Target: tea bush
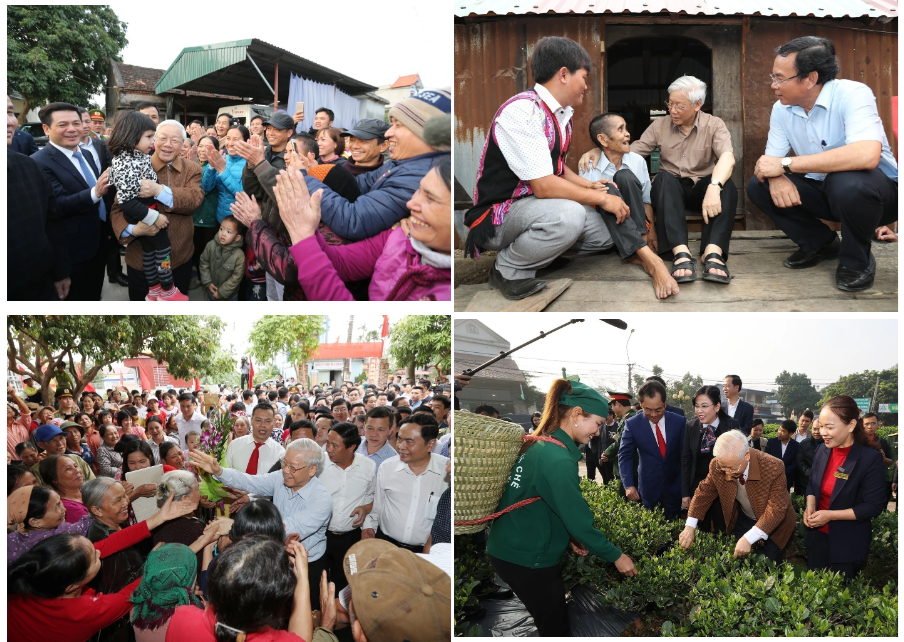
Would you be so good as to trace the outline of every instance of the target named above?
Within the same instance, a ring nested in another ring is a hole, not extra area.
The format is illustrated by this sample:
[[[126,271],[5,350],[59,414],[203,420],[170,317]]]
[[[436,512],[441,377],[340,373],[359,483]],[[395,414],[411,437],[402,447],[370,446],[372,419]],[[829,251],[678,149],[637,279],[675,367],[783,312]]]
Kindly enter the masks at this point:
[[[454,571],[455,575],[454,583],[455,589],[455,636],[461,636],[478,637],[483,635],[482,628],[478,625],[467,628],[463,621],[465,607],[479,607],[477,589],[482,581],[493,578],[494,573],[484,549],[479,551],[472,537],[467,536],[456,536],[454,541],[455,555]]]

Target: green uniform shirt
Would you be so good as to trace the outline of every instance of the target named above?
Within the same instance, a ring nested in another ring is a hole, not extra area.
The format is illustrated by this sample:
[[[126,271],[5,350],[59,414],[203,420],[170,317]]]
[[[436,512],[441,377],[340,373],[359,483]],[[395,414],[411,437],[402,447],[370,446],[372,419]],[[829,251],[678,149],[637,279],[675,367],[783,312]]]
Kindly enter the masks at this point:
[[[602,532],[594,528],[592,511],[580,491],[577,462],[582,458],[576,443],[562,430],[558,428],[552,436],[566,446],[566,449],[552,443],[536,442],[516,461],[499,505],[498,511],[520,501],[539,496],[540,500],[501,516],[493,522],[488,536],[487,552],[496,558],[530,568],[544,568],[556,565],[567,548],[572,537],[596,555],[608,562],[613,562],[621,556],[621,551],[610,542]]]
[[[607,447],[604,453],[609,461],[613,463],[613,468],[614,476],[620,479],[620,475],[618,463],[618,451],[620,446],[620,442],[627,420],[636,415],[636,411],[632,409],[627,411],[619,422],[615,441]]]

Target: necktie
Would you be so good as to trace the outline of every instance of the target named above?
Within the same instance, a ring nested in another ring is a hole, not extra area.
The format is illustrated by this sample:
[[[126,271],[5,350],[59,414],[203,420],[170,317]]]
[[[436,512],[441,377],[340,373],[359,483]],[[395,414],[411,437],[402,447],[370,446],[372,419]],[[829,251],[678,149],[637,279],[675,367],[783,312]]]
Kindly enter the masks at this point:
[[[260,443],[255,443],[255,449],[250,458],[245,472],[251,475],[255,475],[257,474],[259,459],[259,449],[264,445]]]
[[[743,474],[742,474],[739,479],[739,482],[742,486],[745,485],[745,478]]]
[[[85,161],[81,152],[75,151],[72,156],[78,160],[83,175],[90,188],[96,187],[96,179],[93,172]],[[98,202],[101,220],[106,222],[107,218],[107,214],[103,198]]]
[[[665,458],[666,452],[666,444],[664,438],[658,425],[658,423],[655,424],[657,440],[660,452],[663,459]]]

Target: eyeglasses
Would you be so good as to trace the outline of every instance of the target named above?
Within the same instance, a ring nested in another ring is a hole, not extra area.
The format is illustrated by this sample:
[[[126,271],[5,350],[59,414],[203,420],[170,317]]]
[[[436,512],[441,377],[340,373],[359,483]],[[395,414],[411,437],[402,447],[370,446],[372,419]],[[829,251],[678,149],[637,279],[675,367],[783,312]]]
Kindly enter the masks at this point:
[[[741,461],[741,463],[734,469],[726,469],[719,464],[719,469],[724,473],[734,475],[741,473],[741,469],[746,463],[746,459]]]
[[[296,474],[299,471],[309,467],[310,466],[306,466],[298,467],[292,466],[286,463],[284,458],[279,460],[280,465],[282,469],[288,469],[292,474]]]
[[[679,112],[682,112],[691,107],[690,105],[680,106],[676,104],[672,103],[666,100],[664,104],[665,104],[668,110],[675,109]]]
[[[788,78],[782,79],[777,79],[774,75],[770,74],[769,77],[771,81],[770,85],[771,84],[781,85],[783,83],[794,78],[800,77],[800,74],[795,75]]]

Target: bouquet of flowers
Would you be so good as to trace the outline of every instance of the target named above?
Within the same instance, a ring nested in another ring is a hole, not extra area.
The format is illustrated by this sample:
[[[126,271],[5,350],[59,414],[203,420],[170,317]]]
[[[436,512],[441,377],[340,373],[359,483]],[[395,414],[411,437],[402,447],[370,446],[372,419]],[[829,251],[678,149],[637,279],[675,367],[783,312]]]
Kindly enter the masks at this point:
[[[204,424],[201,431],[199,450],[216,458],[221,465],[225,465],[225,459],[228,437],[231,433],[234,421],[234,417],[228,414],[217,413]],[[200,471],[201,477],[200,490],[207,500],[220,503],[220,509],[224,508],[223,501],[229,495],[222,489],[223,484],[215,479],[208,473]]]

